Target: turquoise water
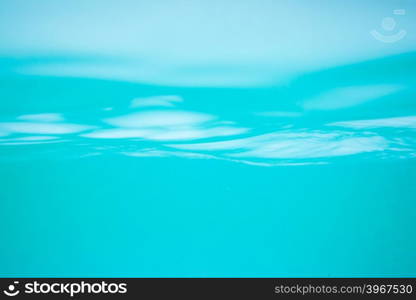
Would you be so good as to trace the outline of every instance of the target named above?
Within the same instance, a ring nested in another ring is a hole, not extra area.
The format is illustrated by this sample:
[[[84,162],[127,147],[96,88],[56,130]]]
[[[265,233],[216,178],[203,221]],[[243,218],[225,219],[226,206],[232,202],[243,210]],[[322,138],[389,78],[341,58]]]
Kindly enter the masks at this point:
[[[416,276],[416,53],[414,2],[371,1],[350,3],[323,1],[313,7],[306,2],[264,1],[226,2],[175,1],[168,3],[76,1],[3,1],[0,9],[0,276],[83,277],[394,277]],[[396,43],[386,43],[373,38],[370,32],[373,28],[388,34],[379,28],[382,17],[392,15],[397,21],[397,28],[406,30],[404,38]],[[400,7],[407,10],[405,15],[391,11]]]
[[[184,88],[81,78],[2,74],[1,81],[1,169],[1,225],[3,229],[0,266],[4,276],[414,276],[416,268],[415,202],[416,136],[415,76],[416,54],[410,53],[306,74],[283,86],[267,88]],[[339,97],[328,102],[325,95],[333,93]],[[21,62],[8,59],[2,63],[9,66]]]

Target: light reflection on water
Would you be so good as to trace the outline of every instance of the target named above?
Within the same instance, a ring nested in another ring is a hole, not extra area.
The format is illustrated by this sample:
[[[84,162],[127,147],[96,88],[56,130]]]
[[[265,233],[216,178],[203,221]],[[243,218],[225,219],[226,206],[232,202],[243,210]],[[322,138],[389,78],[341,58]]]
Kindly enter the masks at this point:
[[[125,83],[102,80],[65,77],[65,73],[55,76],[17,75],[12,73],[3,78],[2,98],[11,100],[3,101],[0,128],[0,146],[9,153],[13,154],[13,147],[24,148],[24,159],[45,155],[51,151],[67,151],[73,147],[83,155],[121,154],[136,158],[174,157],[224,160],[262,166],[271,166],[328,163],[339,157],[359,159],[411,159],[415,157],[416,108],[413,103],[415,98],[415,54],[410,53],[377,60],[339,67],[303,75],[287,84],[270,87],[226,88],[180,88],[143,85],[136,83]],[[10,155],[1,159],[18,159],[19,155]],[[36,65],[43,66],[42,60],[38,60]],[[385,69],[384,77],[379,75]]]

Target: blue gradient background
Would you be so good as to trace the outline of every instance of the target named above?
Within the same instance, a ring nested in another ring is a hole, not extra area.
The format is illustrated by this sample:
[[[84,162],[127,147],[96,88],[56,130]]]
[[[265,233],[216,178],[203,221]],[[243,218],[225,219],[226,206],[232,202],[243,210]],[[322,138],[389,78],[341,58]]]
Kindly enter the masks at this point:
[[[416,5],[414,1],[305,1],[22,1],[0,0],[0,276],[84,277],[416,277]],[[372,37],[372,29],[388,37],[404,29],[406,36],[394,43],[386,43]],[[388,31],[380,22],[387,17],[395,19],[395,27]],[[393,13],[398,9],[405,9],[405,14]]]

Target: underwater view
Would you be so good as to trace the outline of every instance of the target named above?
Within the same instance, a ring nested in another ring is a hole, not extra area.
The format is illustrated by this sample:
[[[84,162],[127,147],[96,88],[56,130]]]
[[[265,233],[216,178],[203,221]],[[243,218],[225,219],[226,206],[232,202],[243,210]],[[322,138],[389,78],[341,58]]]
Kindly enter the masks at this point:
[[[416,1],[404,1],[295,1],[24,1],[0,0],[0,276],[78,277],[416,277]]]

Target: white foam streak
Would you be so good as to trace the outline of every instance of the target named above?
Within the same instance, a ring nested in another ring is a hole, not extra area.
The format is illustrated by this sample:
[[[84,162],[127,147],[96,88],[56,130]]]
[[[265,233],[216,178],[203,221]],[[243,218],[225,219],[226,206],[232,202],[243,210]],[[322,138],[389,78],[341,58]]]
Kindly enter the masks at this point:
[[[349,121],[337,122],[326,124],[329,126],[335,126],[351,128],[358,129],[363,129],[380,128],[384,127],[397,128],[416,128],[416,116],[407,116],[405,117],[385,118],[381,119],[359,120]]]

